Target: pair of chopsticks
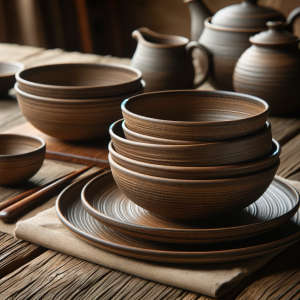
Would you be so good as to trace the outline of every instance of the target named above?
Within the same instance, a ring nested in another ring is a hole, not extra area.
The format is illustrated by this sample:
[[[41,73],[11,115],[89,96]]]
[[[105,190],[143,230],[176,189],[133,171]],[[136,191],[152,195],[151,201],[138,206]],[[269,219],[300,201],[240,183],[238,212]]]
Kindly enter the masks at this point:
[[[59,191],[60,191],[71,183],[75,179],[96,165],[92,164],[78,171],[74,171],[58,178],[58,179],[49,182],[39,187],[37,187],[0,203],[0,220],[5,221],[10,221],[14,219],[25,212],[28,208],[32,206],[39,201],[54,195]],[[99,170],[90,174],[79,180],[80,181],[91,179],[96,176],[102,173],[107,167],[104,167]]]

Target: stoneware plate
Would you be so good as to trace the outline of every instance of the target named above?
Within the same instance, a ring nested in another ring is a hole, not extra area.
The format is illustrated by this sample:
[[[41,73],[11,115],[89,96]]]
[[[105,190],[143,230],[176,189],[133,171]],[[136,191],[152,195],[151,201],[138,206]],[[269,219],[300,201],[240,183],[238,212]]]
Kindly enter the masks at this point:
[[[15,78],[15,74],[19,71],[23,70],[24,66],[20,63],[15,61],[3,61],[5,62],[0,62],[0,95],[3,94],[7,93],[13,87],[16,80]]]
[[[78,237],[95,246],[108,251],[118,254],[138,259],[172,263],[212,263],[233,261],[246,259],[270,253],[279,250],[283,250],[300,239],[300,216],[299,212],[289,221],[284,225],[272,231],[259,236],[242,241],[207,245],[198,245],[176,244],[162,243],[140,239],[132,238],[125,234],[119,232],[102,224],[90,216],[85,210],[81,202],[81,191],[86,182],[75,183],[66,188],[59,196],[56,203],[56,210],[59,218],[66,227]]]
[[[133,159],[128,158],[116,152],[111,141],[109,144],[109,151],[114,161],[115,161],[120,165],[130,170],[147,175],[161,177],[165,178],[182,179],[192,180],[199,179],[205,180],[210,179],[218,179],[231,178],[249,175],[266,169],[272,166],[278,161],[280,153],[281,152],[279,143],[273,139],[271,154],[265,158],[252,161],[247,163],[223,166],[207,167],[192,167],[159,165],[141,162]]]
[[[141,71],[129,66],[108,64],[84,63],[69,63],[65,64],[60,64],[40,66],[27,69],[16,74],[16,78],[20,89],[25,92],[38,96],[54,98],[69,98],[71,99],[78,98],[82,99],[114,96],[129,93],[140,88],[142,75]]]
[[[263,128],[268,116],[269,110],[269,106],[265,101],[253,96],[231,92],[217,91],[200,91],[183,90],[179,91],[169,91],[149,93],[132,97],[124,101],[121,106],[126,125],[130,130],[145,135],[165,139],[193,141],[214,142],[228,140],[237,138],[251,134]]]
[[[206,143],[200,143],[184,145],[163,145],[143,143],[127,140],[122,129],[122,124],[123,120],[121,119],[112,124],[109,131],[115,150],[122,155],[132,159],[148,163],[161,165],[193,167],[220,166],[243,163],[270,155],[272,144],[272,140],[271,125],[266,121],[264,128],[257,132],[248,136],[233,140],[220,142]]]
[[[138,206],[128,199],[120,190],[115,183],[110,172],[102,176],[99,176],[90,181],[84,188],[82,192],[82,203],[87,212],[93,217],[105,225],[132,236],[149,240],[174,243],[217,243],[243,239],[258,235],[280,226],[290,220],[298,210],[299,206],[299,196],[297,191],[283,180],[278,177],[276,177],[266,192],[254,203],[243,210],[225,217],[214,222],[206,223],[177,222],[172,220],[160,217]]]

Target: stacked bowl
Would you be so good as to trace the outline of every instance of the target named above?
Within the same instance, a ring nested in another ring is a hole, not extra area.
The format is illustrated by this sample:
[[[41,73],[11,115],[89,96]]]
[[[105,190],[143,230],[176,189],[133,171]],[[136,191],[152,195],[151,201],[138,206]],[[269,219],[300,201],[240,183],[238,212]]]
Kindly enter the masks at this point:
[[[121,65],[87,64],[81,64],[66,64],[48,65],[31,68],[20,72],[16,75],[17,82],[15,88],[20,108],[23,114],[32,125],[41,131],[51,136],[59,139],[75,141],[97,139],[107,135],[110,124],[121,117],[120,105],[124,99],[142,93],[145,85],[143,81],[141,72],[135,68]]]
[[[168,91],[144,94],[132,97],[124,101],[121,107],[124,119],[113,123],[110,128],[111,142],[109,146],[109,161],[114,179],[121,191],[137,205],[155,214],[171,219],[189,221],[202,221],[213,220],[241,210],[258,200],[271,184],[279,165],[280,145],[272,138],[271,127],[267,120],[269,108],[267,102],[252,96],[229,92],[191,91]]]

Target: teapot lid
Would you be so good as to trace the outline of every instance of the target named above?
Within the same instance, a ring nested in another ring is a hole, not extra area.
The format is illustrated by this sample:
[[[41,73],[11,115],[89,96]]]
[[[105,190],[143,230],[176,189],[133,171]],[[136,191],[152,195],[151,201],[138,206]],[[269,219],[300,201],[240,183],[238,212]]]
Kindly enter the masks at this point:
[[[288,46],[296,44],[300,43],[299,42],[299,38],[295,36],[291,33],[285,30],[284,29],[284,23],[281,21],[269,21],[271,22],[267,22],[267,24],[268,30],[266,31],[261,32],[250,38],[250,41],[252,44],[266,46],[286,45]]]
[[[270,8],[259,6],[257,4],[257,0],[245,0],[240,4],[231,5],[220,10],[212,17],[211,23],[218,26],[236,28],[255,29],[255,28],[259,29],[266,28],[266,24],[268,21],[277,20],[286,21],[282,14],[275,10]]]

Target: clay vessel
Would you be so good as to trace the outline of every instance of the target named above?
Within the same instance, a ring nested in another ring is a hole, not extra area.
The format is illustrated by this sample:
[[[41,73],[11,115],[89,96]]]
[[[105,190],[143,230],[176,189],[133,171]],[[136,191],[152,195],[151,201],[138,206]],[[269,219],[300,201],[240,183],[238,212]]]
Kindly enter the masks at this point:
[[[13,134],[0,134],[0,185],[10,185],[19,183],[27,180],[34,176],[42,166],[45,156],[46,146],[45,142],[41,138],[32,136],[21,135]]]
[[[280,116],[286,115],[296,110],[300,109],[300,62],[299,39],[284,29],[284,23],[279,21],[277,22],[267,22],[269,30],[260,33],[250,38],[252,46],[246,50],[238,61],[236,65],[233,77],[233,82],[235,91],[248,94],[254,95],[262,98],[268,102],[270,106],[270,114]]]
[[[16,80],[15,78],[15,74],[19,71],[23,70],[24,66],[20,63],[15,61],[7,61],[5,62],[0,62],[0,95],[7,93],[13,87]]]
[[[285,21],[284,16],[274,9],[263,7],[257,5],[257,0],[244,0],[241,4],[237,4],[229,6],[220,10],[212,17],[213,14],[207,9],[201,0],[184,0],[188,4],[192,20],[192,40],[199,40],[200,44],[206,47],[210,54],[211,64],[211,69],[207,80],[212,84],[214,88],[221,90],[233,90],[232,77],[235,65],[242,53],[250,46],[249,38],[254,35],[266,29],[266,22],[271,21]],[[291,31],[295,20],[300,14],[300,7],[292,11],[287,19],[287,25]]]
[[[146,28],[140,28],[132,33],[133,38],[137,40],[138,44],[130,65],[142,71],[143,77],[146,83],[146,87],[145,92],[167,90],[188,89],[192,88],[193,89],[201,85],[206,79],[208,71],[208,56],[204,47],[195,42],[190,42],[187,38],[176,36],[156,33]],[[192,58],[192,52],[195,48],[200,49],[203,55],[203,61],[202,63],[205,67],[204,74],[202,78],[199,82],[194,84],[195,73]]]

